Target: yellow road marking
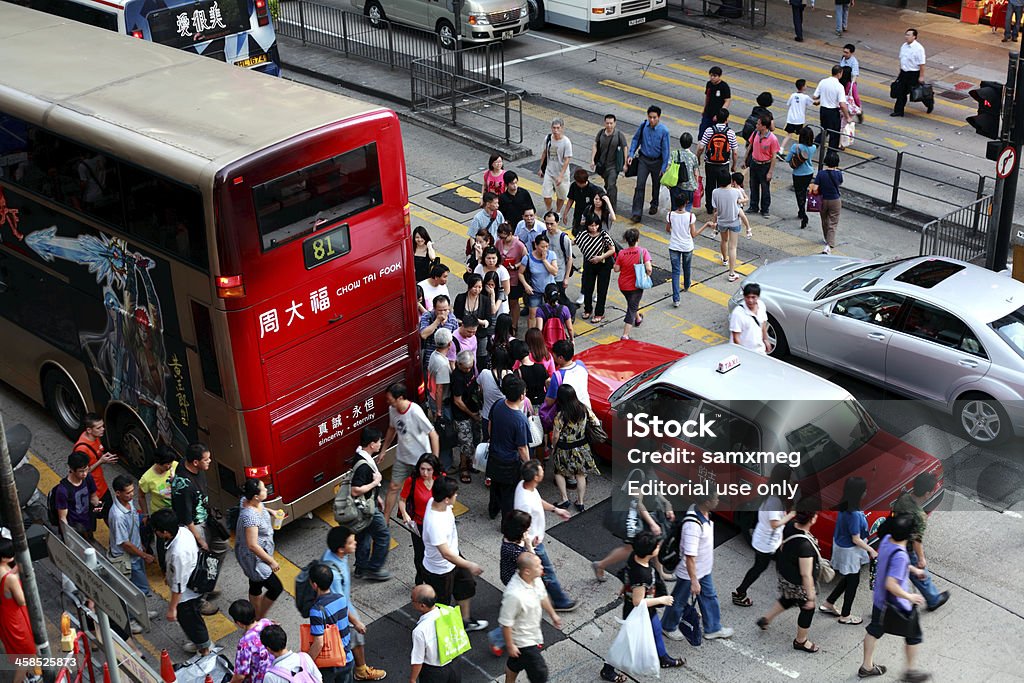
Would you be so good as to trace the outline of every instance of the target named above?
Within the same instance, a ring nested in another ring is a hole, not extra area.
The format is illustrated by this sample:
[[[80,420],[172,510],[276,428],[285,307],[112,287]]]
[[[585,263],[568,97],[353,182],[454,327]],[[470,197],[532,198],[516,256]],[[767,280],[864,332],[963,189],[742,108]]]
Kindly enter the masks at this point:
[[[643,107],[604,96],[575,88],[570,88],[565,91],[566,94],[575,95],[594,102],[605,104],[612,104],[627,109],[640,112],[646,112],[646,107]],[[667,114],[663,114],[662,118],[687,127],[695,127],[699,124],[695,121],[682,119]]]
[[[727,338],[715,332],[687,320],[673,313],[667,312],[667,316],[680,322],[672,326],[672,329],[680,330],[683,334],[692,338],[710,345],[720,344],[726,342]]]
[[[565,123],[566,127],[574,131],[587,134],[592,141],[595,132],[602,128],[603,124],[603,117],[599,120],[595,117],[595,121],[589,121],[576,117],[563,114],[553,109],[541,106],[525,100],[522,104],[523,113],[538,119],[549,121],[556,118],[562,119]]]
[[[690,292],[695,294],[714,303],[727,307],[730,299],[730,295],[707,285],[700,283],[693,283],[690,288]]]
[[[597,344],[602,345],[609,344],[614,342],[619,341],[620,337],[610,334],[597,337],[593,339]]]
[[[479,202],[481,199],[481,192],[456,182],[449,182],[442,185],[442,188],[455,191],[456,195],[473,201]]]
[[[628,85],[611,80],[601,80],[598,84],[650,99],[651,99],[699,113],[702,113],[702,107],[689,102],[653,91]]]
[[[660,82],[698,91],[702,94],[704,93],[704,86],[694,84],[689,82],[666,76],[661,75],[651,71],[644,71],[644,78],[651,79]],[[742,96],[734,95],[731,99],[735,101],[747,103],[752,105],[757,103],[753,100]],[[695,105],[697,111],[703,112],[703,107],[699,105]]]
[[[791,76],[760,67],[752,66],[726,59],[718,58],[706,55],[700,58],[710,61],[714,61],[722,65],[755,73],[772,78],[790,82],[794,81]],[[915,111],[907,110],[911,115],[918,116],[959,128],[966,124],[965,120],[954,119],[936,114],[919,113]],[[922,133],[914,129],[901,126],[891,123],[886,119],[869,116],[865,114],[864,120],[879,124],[885,123],[888,128],[912,132],[916,137]],[[862,100],[888,108],[893,105],[891,100],[876,98],[865,95],[860,95]],[[812,84],[808,82],[808,88],[813,88]]]
[[[894,147],[899,148],[907,147],[907,143],[899,141],[886,137],[882,139],[887,143]]]
[[[831,68],[817,67],[804,62],[799,62],[766,54],[761,52],[756,52],[739,49],[733,49],[733,52],[746,55],[761,61],[768,61],[782,64],[793,67],[805,72],[809,71],[831,76]],[[889,84],[885,84],[857,79],[858,86],[868,86],[872,88],[882,90],[888,94],[889,88]],[[954,102],[945,102],[946,105],[970,111],[974,111],[974,107],[964,105]]]

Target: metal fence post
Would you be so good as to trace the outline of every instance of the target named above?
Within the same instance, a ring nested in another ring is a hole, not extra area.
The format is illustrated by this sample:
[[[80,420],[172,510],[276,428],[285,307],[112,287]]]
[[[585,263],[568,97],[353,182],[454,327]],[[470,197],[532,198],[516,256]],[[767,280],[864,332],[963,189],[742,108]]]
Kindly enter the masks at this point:
[[[393,38],[394,34],[393,27],[389,26],[387,32],[388,47],[389,59],[390,68],[393,70],[395,66],[395,55],[394,51]]]
[[[347,59],[350,56],[349,51],[349,40],[347,26],[347,13],[343,12],[342,15],[342,40],[344,48],[344,52]]]
[[[510,94],[507,88],[504,92],[504,104],[505,112],[504,110],[505,126],[505,136],[506,144],[510,144],[510,113],[509,109],[510,103]]]
[[[755,6],[756,0],[749,0],[749,15],[750,19],[749,23],[751,28],[755,28]]]
[[[299,10],[300,32],[301,40],[303,45],[307,44],[306,43],[306,25],[304,17],[304,4],[302,0],[299,0],[298,5]]]
[[[898,150],[894,172],[893,185],[890,206],[890,210],[895,210],[897,206],[900,179],[904,152]]]
[[[456,126],[456,114],[457,110],[456,95],[456,86],[455,82],[456,76],[454,70],[448,71],[450,87],[449,95],[451,103],[451,116],[452,124]]]

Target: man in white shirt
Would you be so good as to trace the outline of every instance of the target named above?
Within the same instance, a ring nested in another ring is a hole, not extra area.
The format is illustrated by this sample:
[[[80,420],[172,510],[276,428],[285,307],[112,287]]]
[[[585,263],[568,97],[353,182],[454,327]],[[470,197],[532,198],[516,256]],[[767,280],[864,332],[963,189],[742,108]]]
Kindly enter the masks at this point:
[[[514,683],[519,673],[525,670],[530,683],[546,683],[548,679],[548,667],[542,655],[543,637],[541,625],[543,613],[547,612],[556,628],[561,628],[561,619],[552,607],[541,579],[543,571],[541,560],[533,553],[522,553],[517,560],[517,573],[511,578],[503,594],[499,616],[499,622],[502,627],[506,651],[509,655],[506,665],[506,683]]]
[[[432,587],[424,584],[415,586],[412,591],[411,601],[413,609],[421,615],[412,633],[412,641],[410,683],[458,683],[462,679],[453,661],[444,666],[440,663],[436,629],[436,621],[441,615],[440,610],[436,607],[437,601],[436,593]]]
[[[439,295],[450,296],[447,284],[449,272],[449,268],[442,264],[438,263],[431,266],[430,273],[430,277],[416,284],[423,291],[423,304],[421,314],[433,310],[433,302],[435,297]]]
[[[542,195],[547,212],[552,210],[552,199],[556,199],[555,206],[556,213],[561,211],[569,190],[569,179],[568,170],[573,154],[571,141],[564,135],[564,121],[560,118],[556,118],[551,121],[551,133],[547,135],[541,150],[540,158],[541,168],[537,173],[543,179],[542,186]]]
[[[536,211],[533,209],[527,209],[523,214],[523,219],[515,226],[515,236],[529,249],[533,249],[533,241],[537,235],[545,231],[545,227],[542,223],[538,223],[536,219]]]
[[[439,438],[434,426],[426,416],[422,408],[408,399],[408,388],[401,381],[390,386],[387,391],[390,422],[380,451],[385,454],[392,443],[396,442],[396,457],[391,469],[391,475],[385,502],[384,518],[390,526],[391,512],[397,500],[398,494],[406,479],[411,476],[418,460],[424,453],[429,452],[438,457],[440,448]]]
[[[432,500],[424,515],[422,536],[424,545],[423,565],[425,582],[433,588],[440,603],[451,605],[459,604],[467,632],[486,629],[488,622],[484,620],[473,620],[470,615],[471,600],[475,593],[475,578],[484,571],[479,565],[462,557],[459,551],[459,538],[452,509],[458,492],[458,484],[454,479],[443,477],[435,480],[432,490]]]
[[[260,641],[274,658],[270,668],[265,674],[263,679],[264,683],[291,683],[295,675],[302,671],[307,672],[314,681],[322,682],[323,676],[309,655],[304,652],[293,652],[287,648],[287,633],[279,624],[269,624],[260,633]]]
[[[840,67],[850,66],[853,80],[855,83],[859,75],[859,61],[854,55],[856,48],[855,44],[848,43],[843,46],[842,56],[839,62]]]
[[[767,314],[763,303],[759,301],[760,287],[757,283],[749,283],[743,286],[743,303],[735,307],[730,314],[729,321],[729,326],[732,343],[736,344],[752,351],[766,355],[773,350],[767,331]]]
[[[820,122],[823,129],[828,131],[828,141],[829,147],[838,149],[842,120],[850,118],[844,86],[839,81],[839,77],[842,73],[842,67],[836,65],[831,68],[831,77],[820,80],[813,95],[814,105],[820,105]]]
[[[689,507],[682,521],[680,547],[684,558],[675,569],[676,583],[673,593],[674,602],[665,611],[662,617],[663,636],[673,640],[683,640],[684,636],[678,629],[683,607],[693,596],[697,597],[704,628],[704,639],[730,638],[735,629],[721,626],[720,607],[717,594],[712,579],[714,544],[714,524],[710,519],[710,513],[717,508],[719,501],[714,482],[704,482],[710,487],[707,492],[697,497],[697,501]]]
[[[897,78],[897,94],[894,109],[889,116],[900,117],[904,116],[904,109],[912,88],[918,85],[924,85],[924,68],[926,61],[925,49],[917,39],[918,33],[916,29],[910,28],[905,33],[905,41],[900,49],[899,56],[900,72]],[[934,98],[930,97],[922,101],[926,107],[927,113],[932,113],[934,106]]]
[[[543,568],[543,581],[556,611],[567,612],[576,608],[577,603],[567,595],[561,586],[554,568],[544,546],[546,527],[546,512],[552,512],[564,520],[569,520],[570,514],[566,509],[560,508],[542,499],[537,489],[544,477],[544,466],[538,459],[532,459],[522,465],[522,479],[516,486],[514,497],[514,509],[528,513],[531,517],[531,524],[528,534],[536,555],[540,558]]]
[[[208,654],[212,644],[200,607],[203,597],[188,586],[188,582],[196,567],[199,559],[198,544],[193,534],[187,527],[179,526],[178,519],[173,509],[163,509],[154,513],[150,519],[154,534],[157,538],[168,543],[165,554],[166,566],[166,582],[171,592],[166,617],[168,622],[178,621],[188,641],[181,647],[188,653]]]
[[[575,353],[573,343],[567,340],[560,340],[552,346],[552,354],[557,370],[552,376],[545,398],[545,405],[550,405],[555,403],[558,387],[563,383],[568,384],[574,388],[578,398],[588,409],[592,407],[589,393],[589,373],[586,367],[582,362],[573,360]]]

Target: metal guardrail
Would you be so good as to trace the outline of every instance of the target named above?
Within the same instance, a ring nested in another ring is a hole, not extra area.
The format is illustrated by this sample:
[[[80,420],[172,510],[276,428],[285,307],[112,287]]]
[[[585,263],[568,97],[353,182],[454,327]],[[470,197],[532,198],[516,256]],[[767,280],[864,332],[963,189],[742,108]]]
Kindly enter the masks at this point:
[[[942,161],[906,151],[862,135],[859,127],[851,149],[872,154],[872,158],[860,160],[844,166],[842,173],[886,188],[890,211],[900,207],[900,194],[913,195],[934,203],[939,203],[961,208],[972,196],[974,201],[982,200],[986,194],[988,177],[974,171],[958,168],[959,172],[971,177],[968,182],[961,184],[948,180],[943,181],[944,193],[929,194],[907,187],[903,182],[905,177],[917,178],[934,185],[934,178],[948,174],[950,163],[948,158]],[[824,168],[824,156],[829,148],[827,144],[819,144],[818,169]],[[818,131],[821,138],[836,131],[825,130],[823,135],[821,126],[808,124]],[[852,158],[847,152],[837,149],[841,157]],[[948,156],[949,150],[944,151]]]
[[[521,143],[523,138],[522,107],[522,95],[500,86],[504,81],[504,60],[489,55],[490,51],[501,50],[501,44],[487,44],[414,60],[411,65],[412,110],[417,112],[429,114],[454,125],[461,124],[497,139],[502,139],[507,143]]]
[[[741,21],[745,19],[751,28],[766,26],[767,16],[767,0],[701,0],[702,11],[705,16],[715,16],[720,18]],[[686,0],[681,0],[681,6],[685,9]]]
[[[444,51],[436,32],[396,25],[384,19],[374,21],[364,14],[306,0],[291,0],[282,3],[275,24],[276,31],[281,35],[301,40],[305,44],[310,44],[342,52],[346,57],[355,56],[386,64],[393,68],[410,69],[414,60],[439,54]]]
[[[986,195],[971,203],[926,224],[922,230],[919,254],[949,257],[967,261],[974,261],[985,256],[992,211],[992,195]]]

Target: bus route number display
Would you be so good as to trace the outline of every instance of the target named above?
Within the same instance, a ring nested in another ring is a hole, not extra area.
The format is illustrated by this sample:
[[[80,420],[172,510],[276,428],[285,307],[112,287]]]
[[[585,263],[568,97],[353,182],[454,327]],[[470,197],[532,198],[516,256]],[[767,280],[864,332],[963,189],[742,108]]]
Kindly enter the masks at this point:
[[[347,224],[326,232],[314,234],[303,242],[304,267],[308,270],[348,253],[351,250],[349,228]]]

